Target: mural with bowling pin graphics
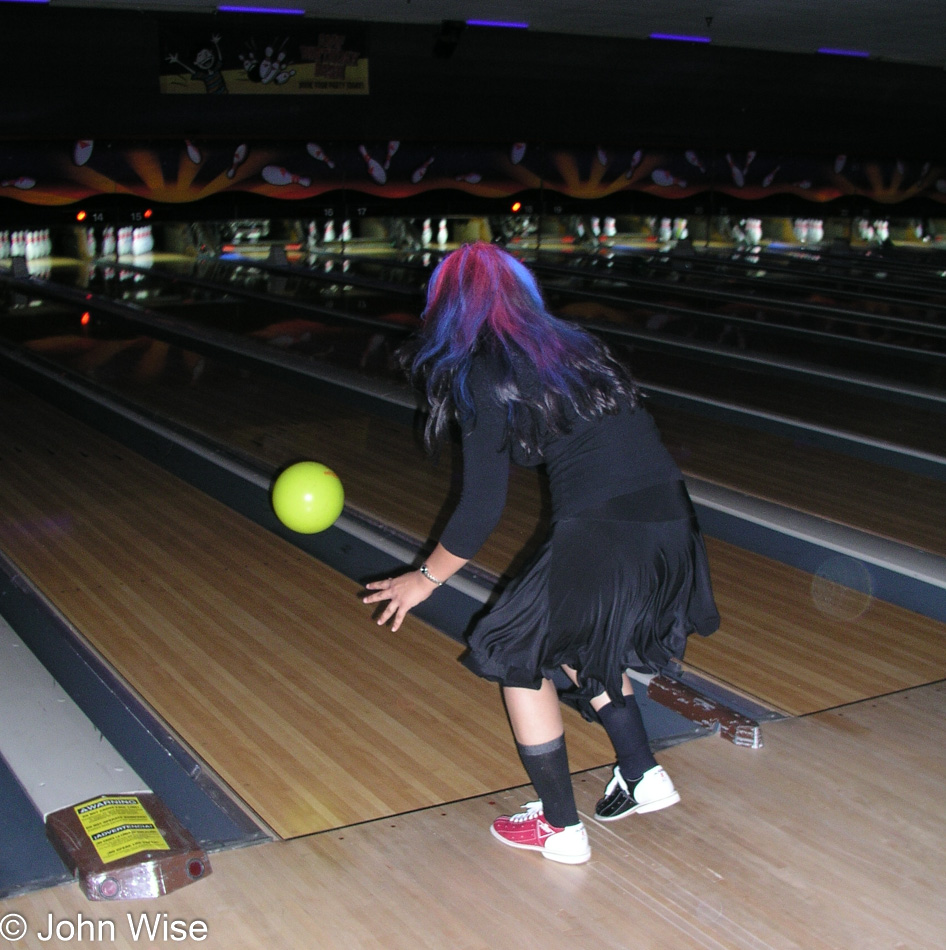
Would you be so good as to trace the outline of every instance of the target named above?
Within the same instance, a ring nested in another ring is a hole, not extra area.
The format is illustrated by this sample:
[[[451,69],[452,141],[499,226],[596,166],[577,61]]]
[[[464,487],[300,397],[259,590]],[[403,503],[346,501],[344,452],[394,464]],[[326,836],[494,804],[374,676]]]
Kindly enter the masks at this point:
[[[225,25],[209,36],[199,30],[186,30],[179,24],[163,24],[160,36],[162,59],[159,88],[163,94],[315,95],[367,95],[369,91],[369,64],[366,52],[366,31],[363,23],[335,21],[310,21],[301,29],[293,29],[292,34],[267,27]]]
[[[784,194],[816,205],[848,197],[890,207],[916,198],[946,205],[946,164],[913,160],[877,160],[851,155],[809,155],[771,154],[754,150],[649,149],[642,145],[618,146],[552,147],[514,141],[482,145],[413,143],[396,139],[349,142],[306,140],[293,143],[243,140],[206,142],[197,138],[148,144],[78,140],[56,143],[7,143],[0,152],[0,197],[36,205],[58,206],[118,195],[164,204],[196,202],[222,194],[246,192],[287,200],[314,199],[343,193],[356,202],[357,196],[404,199],[435,191],[460,192],[484,199],[504,199],[541,192],[545,207],[554,209],[556,197],[593,201],[643,194],[668,200],[693,199],[705,194],[751,202]]]

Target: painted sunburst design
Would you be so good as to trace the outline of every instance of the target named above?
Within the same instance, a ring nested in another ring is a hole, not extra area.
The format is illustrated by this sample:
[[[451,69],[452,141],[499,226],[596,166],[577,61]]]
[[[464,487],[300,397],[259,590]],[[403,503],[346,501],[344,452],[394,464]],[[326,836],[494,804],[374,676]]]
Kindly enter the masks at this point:
[[[885,204],[895,204],[915,197],[928,191],[942,173],[941,169],[925,166],[920,177],[909,176],[901,164],[897,163],[888,177],[884,175],[884,170],[877,164],[866,164],[863,171],[870,185],[868,193],[872,199]],[[910,177],[914,178],[911,184],[905,184]]]
[[[0,196],[33,205],[62,206],[101,196],[126,196],[163,204],[195,203],[228,192],[252,193],[268,198],[296,201],[341,191],[386,199],[408,199],[431,191],[461,191],[486,199],[503,199],[523,192],[543,190],[581,200],[600,200],[624,192],[645,193],[673,200],[711,191],[746,201],[789,193],[816,204],[853,194],[891,206],[919,196],[946,203],[946,180],[941,166],[914,167],[892,162],[861,163],[856,177],[839,160],[750,154],[737,179],[716,159],[685,151],[531,147],[519,142],[506,147],[412,145],[408,143],[369,143],[370,152],[383,162],[384,174],[372,176],[355,144],[329,144],[327,153],[311,143],[202,143],[182,140],[147,147],[100,145],[92,142],[63,143],[60,148],[10,150],[0,157]]]
[[[558,151],[552,155],[552,163],[559,174],[561,184],[547,182],[546,184],[574,198],[583,199],[597,199],[626,189],[630,183],[622,170],[613,169],[610,159],[605,163],[601,162],[602,155],[597,155],[592,159],[590,171],[587,177],[582,175],[578,159],[574,153],[566,151]],[[605,180],[608,176],[613,176],[609,182]]]
[[[235,169],[231,160],[222,160],[218,151],[203,155],[196,163],[185,148],[178,156],[173,177],[166,174],[158,153],[143,150],[128,153],[129,165],[141,181],[141,186],[128,186],[125,193],[138,195],[150,201],[165,203],[184,203],[202,200],[229,190],[249,190],[271,197],[297,198],[317,194],[324,189],[308,187],[304,183],[306,179],[296,176],[300,180],[281,185],[268,184],[261,176],[264,169],[285,160],[285,154],[268,149],[248,153],[244,161]]]

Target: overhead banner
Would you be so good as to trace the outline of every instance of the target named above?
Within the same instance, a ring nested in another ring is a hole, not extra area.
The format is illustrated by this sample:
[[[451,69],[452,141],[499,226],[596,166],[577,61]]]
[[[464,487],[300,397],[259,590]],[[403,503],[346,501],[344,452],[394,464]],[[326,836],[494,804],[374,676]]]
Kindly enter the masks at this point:
[[[265,27],[186,32],[178,28],[163,30],[161,38],[162,64],[159,91],[168,94],[197,94],[368,95],[369,77],[365,26],[337,21],[319,22],[290,32],[273,28],[271,18]]]
[[[531,146],[525,143],[461,145],[395,141],[335,142],[208,141],[182,140],[143,145],[86,140],[55,143],[7,143],[0,147],[0,196],[36,205],[63,205],[106,194],[136,197],[148,202],[185,203],[236,192],[290,200],[305,200],[340,192],[387,199],[410,199],[429,191],[455,191],[486,199],[510,199],[519,194],[543,192],[547,206],[554,212],[558,199],[604,201],[637,194],[674,200],[707,197],[752,202],[784,195],[815,205],[842,199],[859,199],[891,208],[918,198],[946,205],[946,163],[876,160],[844,155],[802,156],[749,152],[704,153],[687,150]]]

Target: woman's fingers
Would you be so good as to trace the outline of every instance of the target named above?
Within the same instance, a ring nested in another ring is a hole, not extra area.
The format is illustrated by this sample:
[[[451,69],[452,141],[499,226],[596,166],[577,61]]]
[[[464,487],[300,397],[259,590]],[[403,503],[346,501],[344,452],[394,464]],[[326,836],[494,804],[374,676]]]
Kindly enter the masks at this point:
[[[408,612],[421,601],[427,598],[434,589],[418,571],[394,578],[371,582],[364,586],[374,592],[363,597],[363,603],[368,604],[387,601],[377,620],[378,625],[382,625],[393,618],[391,630],[396,631],[402,624]]]

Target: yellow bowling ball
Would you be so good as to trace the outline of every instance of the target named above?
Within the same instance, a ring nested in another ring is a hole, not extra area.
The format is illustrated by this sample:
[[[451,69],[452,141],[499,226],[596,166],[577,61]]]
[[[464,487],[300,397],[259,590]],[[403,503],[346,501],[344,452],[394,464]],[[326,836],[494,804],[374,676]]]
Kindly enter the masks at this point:
[[[341,481],[334,471],[323,464],[312,461],[302,461],[291,465],[281,472],[273,483],[271,497],[273,510],[281,522],[292,531],[303,534],[313,534],[325,530],[335,523],[344,508],[344,491]]]

